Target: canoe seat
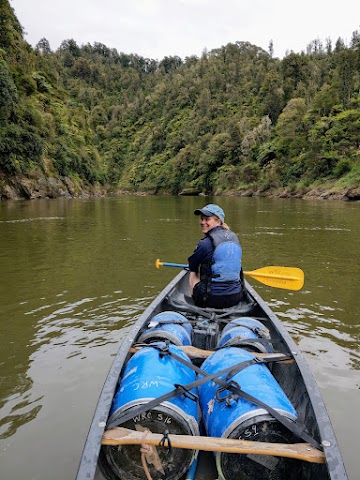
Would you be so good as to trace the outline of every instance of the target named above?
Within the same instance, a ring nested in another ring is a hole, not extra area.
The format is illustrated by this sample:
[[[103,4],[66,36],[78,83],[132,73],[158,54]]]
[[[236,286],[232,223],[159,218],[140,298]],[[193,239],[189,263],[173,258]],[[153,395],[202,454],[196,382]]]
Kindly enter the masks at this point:
[[[252,298],[247,292],[244,292],[244,296],[241,302],[233,307],[229,307],[225,309],[220,309],[199,307],[195,305],[193,299],[188,295],[177,291],[175,295],[169,294],[166,300],[169,306],[176,311],[180,311],[198,314],[204,314],[209,313],[210,314],[215,313],[222,314],[226,313],[229,315],[239,315],[250,314],[250,313],[256,305],[255,301]]]

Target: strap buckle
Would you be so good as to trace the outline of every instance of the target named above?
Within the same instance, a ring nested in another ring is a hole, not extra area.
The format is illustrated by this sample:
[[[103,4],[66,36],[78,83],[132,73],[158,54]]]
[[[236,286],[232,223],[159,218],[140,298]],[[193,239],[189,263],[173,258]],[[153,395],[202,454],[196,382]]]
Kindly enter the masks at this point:
[[[174,384],[174,387],[178,390],[179,390],[181,394],[193,401],[196,402],[198,402],[198,396],[186,388],[184,385],[180,384]]]
[[[241,389],[240,385],[236,382],[232,380],[222,387],[218,388],[216,391],[215,397],[217,402],[221,403],[222,402],[226,402],[227,406],[231,406],[231,402],[233,401],[237,402],[239,400],[240,396],[232,391],[226,395],[222,396],[221,397],[221,393],[227,390],[228,391],[231,389],[235,390],[237,389]]]

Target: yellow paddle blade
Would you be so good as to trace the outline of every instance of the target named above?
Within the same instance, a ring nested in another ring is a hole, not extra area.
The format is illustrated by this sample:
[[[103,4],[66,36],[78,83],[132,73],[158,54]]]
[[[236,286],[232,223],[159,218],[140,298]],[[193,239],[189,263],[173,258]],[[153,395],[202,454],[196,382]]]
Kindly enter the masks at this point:
[[[285,289],[294,290],[299,290],[303,287],[304,283],[304,272],[300,268],[292,267],[271,266],[267,267],[263,267],[257,270],[249,271],[244,272],[244,275],[251,277],[268,286]]]

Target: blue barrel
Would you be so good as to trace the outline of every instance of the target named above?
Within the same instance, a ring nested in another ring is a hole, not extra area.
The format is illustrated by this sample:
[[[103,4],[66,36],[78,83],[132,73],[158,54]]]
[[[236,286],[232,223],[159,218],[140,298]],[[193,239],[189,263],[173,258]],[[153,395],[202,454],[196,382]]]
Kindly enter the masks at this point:
[[[218,347],[239,346],[248,350],[256,352],[269,353],[273,351],[271,344],[268,344],[254,341],[255,339],[270,338],[269,330],[259,321],[250,317],[241,317],[231,321],[231,322],[226,325],[222,332],[219,342]],[[247,339],[252,340],[247,343]]]
[[[134,417],[121,426],[128,428],[142,430],[146,428],[155,433],[168,433],[187,435],[199,435],[198,421],[199,417],[199,407],[197,402],[183,395],[177,396],[160,404],[149,411],[136,415],[136,405],[142,405],[169,392],[174,389],[174,384],[180,384],[185,385],[194,381],[196,376],[193,370],[181,364],[169,355],[161,355],[158,349],[148,346],[136,352],[127,364],[121,378],[119,388],[114,398],[110,413],[109,422],[113,422],[123,414],[134,410]],[[111,447],[103,448],[102,461],[102,471],[110,470],[116,474],[115,478],[120,478],[126,480],[142,480],[144,476],[139,447],[128,445],[120,449]],[[163,472],[159,471],[152,464],[148,465],[151,475],[154,480],[162,478],[177,480],[186,472],[196,455],[196,451],[174,448],[169,451],[163,446],[156,449],[161,461]],[[168,349],[184,359],[190,361],[186,354],[178,346],[170,345]]]
[[[199,387],[199,393],[201,409],[206,430],[209,436],[216,437],[283,443],[290,443],[294,441],[294,436],[290,431],[276,420],[264,409],[241,398],[231,397],[231,392],[227,390],[218,393],[218,400],[216,396],[217,390],[221,387],[212,381]],[[251,455],[231,454],[218,452],[216,456],[216,464],[220,478],[227,480],[263,480],[268,479],[285,480],[297,477],[294,469],[298,468],[294,460],[277,457]],[[297,415],[291,403],[267,367],[260,364],[255,364],[245,368],[231,379],[239,384],[245,392],[260,400],[290,419],[295,419]],[[211,355],[202,365],[202,369],[211,374],[253,358],[252,353],[237,347],[229,347],[218,351]],[[225,380],[226,374],[220,378]]]
[[[177,312],[171,311],[164,311],[154,316],[149,323],[149,328],[139,336],[138,342],[147,343],[169,340],[170,343],[178,346],[187,345],[185,346],[191,345],[192,335],[192,326],[186,318],[186,317]]]

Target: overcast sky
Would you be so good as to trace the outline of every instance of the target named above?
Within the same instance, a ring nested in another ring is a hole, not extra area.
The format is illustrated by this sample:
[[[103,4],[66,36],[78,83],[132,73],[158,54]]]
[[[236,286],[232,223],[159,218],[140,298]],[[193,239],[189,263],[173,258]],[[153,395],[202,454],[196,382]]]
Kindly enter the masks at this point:
[[[161,60],[165,56],[178,56],[182,58],[192,55],[200,56],[204,49],[210,50],[237,41],[247,41],[268,51],[269,41],[273,41],[275,56],[282,58],[287,51],[301,52],[313,40],[318,38],[324,42],[330,37],[334,43],[341,36],[346,43],[350,42],[353,31],[360,30],[360,0],[303,0],[295,2],[288,0],[61,0],[57,2],[50,0],[9,0],[26,33],[25,38],[33,47],[43,36],[49,41],[52,50],[56,50],[64,39],[75,39],[78,45],[99,42],[125,53],[135,53],[144,57]]]

